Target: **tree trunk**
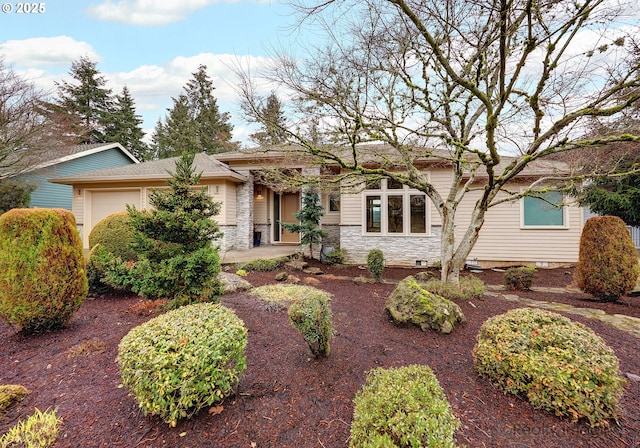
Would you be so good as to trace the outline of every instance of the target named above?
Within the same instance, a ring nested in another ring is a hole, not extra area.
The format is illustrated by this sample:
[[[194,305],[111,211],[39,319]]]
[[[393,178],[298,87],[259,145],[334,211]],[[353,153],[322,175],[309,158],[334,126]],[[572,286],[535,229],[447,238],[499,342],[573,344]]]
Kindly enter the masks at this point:
[[[444,206],[442,217],[441,252],[441,280],[446,282],[459,284],[460,273],[464,268],[467,258],[476,243],[480,230],[484,223],[484,218],[486,210],[482,207],[477,206],[471,216],[470,222],[458,246],[456,248],[455,231],[455,215],[457,204],[454,206]]]

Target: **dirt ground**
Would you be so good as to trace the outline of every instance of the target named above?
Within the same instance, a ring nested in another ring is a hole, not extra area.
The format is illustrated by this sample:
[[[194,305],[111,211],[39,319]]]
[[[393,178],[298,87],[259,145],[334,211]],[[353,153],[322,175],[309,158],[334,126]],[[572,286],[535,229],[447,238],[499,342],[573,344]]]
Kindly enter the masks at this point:
[[[418,328],[396,326],[383,311],[385,299],[394,287],[393,282],[418,271],[410,269],[386,269],[383,284],[354,283],[353,278],[368,272],[357,267],[320,267],[326,274],[309,277],[296,272],[303,282],[333,293],[332,308],[336,335],[328,359],[313,359],[306,344],[288,322],[286,311],[273,311],[243,291],[224,296],[222,303],[236,311],[249,329],[247,364],[236,395],[223,403],[224,410],[217,414],[206,409],[172,429],[156,418],[143,417],[126,388],[121,387],[116,359],[118,341],[133,327],[152,317],[136,313],[136,306],[142,299],[134,296],[111,296],[88,299],[66,328],[58,332],[26,337],[0,321],[0,384],[23,384],[32,394],[0,416],[0,434],[37,409],[55,408],[64,423],[56,447],[245,447],[347,447],[355,394],[363,384],[366,372],[372,368],[421,364],[429,364],[438,378],[461,425],[456,435],[458,442],[469,447],[640,447],[640,382],[627,380],[622,405],[624,416],[605,429],[591,429],[584,423],[575,423],[532,408],[523,398],[505,395],[473,372],[472,350],[479,327],[489,317],[518,306],[495,296],[459,303],[468,319],[449,335],[421,332]],[[591,328],[614,349],[621,362],[621,372],[640,375],[639,339],[598,321],[567,315]],[[618,303],[599,303],[572,289],[563,294],[525,292],[520,295],[537,300],[550,300],[640,317],[640,298],[625,297]],[[566,287],[572,283],[572,269],[540,270],[534,286]],[[248,274],[247,279],[256,286],[273,282],[277,272]],[[502,284],[503,272],[487,271],[477,275],[488,284]]]

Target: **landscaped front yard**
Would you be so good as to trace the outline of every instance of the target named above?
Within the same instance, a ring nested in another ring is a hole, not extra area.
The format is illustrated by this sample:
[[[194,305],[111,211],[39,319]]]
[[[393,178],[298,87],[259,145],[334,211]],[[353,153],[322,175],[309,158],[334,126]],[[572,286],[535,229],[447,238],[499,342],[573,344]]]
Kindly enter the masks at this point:
[[[574,423],[534,409],[524,399],[505,395],[473,371],[472,350],[479,327],[488,318],[519,305],[490,295],[479,301],[459,302],[467,320],[448,335],[421,332],[417,327],[397,327],[383,311],[385,299],[394,287],[392,283],[377,284],[354,282],[352,278],[367,273],[366,269],[321,267],[326,274],[310,277],[295,273],[304,282],[332,293],[333,322],[336,332],[328,359],[313,359],[306,343],[288,321],[286,311],[273,309],[244,291],[224,296],[222,303],[236,311],[249,330],[246,368],[236,396],[225,401],[222,407],[204,411],[171,429],[159,419],[142,417],[133,398],[121,387],[116,358],[118,342],[133,327],[149,319],[150,315],[138,314],[140,299],[134,296],[87,299],[68,327],[58,332],[24,337],[0,322],[0,384],[22,384],[31,390],[31,394],[0,417],[0,433],[32,413],[34,408],[57,408],[63,423],[57,447],[347,447],[355,393],[363,386],[366,372],[372,368],[426,363],[433,369],[462,427],[456,432],[457,441],[470,447],[628,447],[640,445],[640,382],[628,380],[622,402],[624,417],[606,429],[591,429],[584,423]],[[570,318],[588,325],[613,348],[621,361],[621,372],[640,375],[640,339],[601,322],[568,314]],[[640,299],[625,297],[618,304],[601,304],[576,291],[563,294],[519,292],[523,297],[565,302],[580,307],[598,307],[610,312],[640,317]],[[566,287],[572,281],[570,269],[540,270],[534,286]],[[255,285],[273,283],[276,272],[250,273],[246,278]],[[398,280],[415,271],[408,269],[386,269],[384,280]],[[502,284],[502,273],[492,271],[478,275],[490,284]]]

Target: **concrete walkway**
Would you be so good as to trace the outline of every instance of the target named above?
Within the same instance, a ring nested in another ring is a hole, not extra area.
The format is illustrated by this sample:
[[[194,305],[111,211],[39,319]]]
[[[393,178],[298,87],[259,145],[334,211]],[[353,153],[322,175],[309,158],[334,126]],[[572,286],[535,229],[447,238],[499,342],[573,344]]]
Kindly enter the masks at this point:
[[[543,301],[524,298],[514,294],[504,292],[503,286],[488,286],[489,291],[485,294],[512,302],[517,302],[527,306],[536,307],[546,309],[553,311],[560,311],[602,321],[620,330],[625,331],[640,339],[640,318],[618,314],[609,314],[599,309],[575,307],[570,305],[551,301]],[[553,294],[568,292],[562,288],[533,288],[537,291],[547,292]]]

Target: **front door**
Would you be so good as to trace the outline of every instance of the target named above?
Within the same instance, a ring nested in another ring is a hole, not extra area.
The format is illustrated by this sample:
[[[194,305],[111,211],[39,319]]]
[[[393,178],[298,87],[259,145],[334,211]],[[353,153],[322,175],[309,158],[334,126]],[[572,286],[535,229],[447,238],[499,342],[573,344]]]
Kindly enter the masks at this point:
[[[292,232],[279,225],[280,223],[297,224],[298,221],[295,215],[300,209],[300,193],[275,193],[277,196],[274,201],[274,210],[275,220],[277,224],[275,229],[276,233],[274,240],[283,243],[292,243],[299,244],[300,240],[300,235]]]

